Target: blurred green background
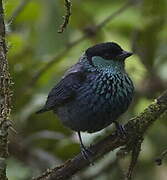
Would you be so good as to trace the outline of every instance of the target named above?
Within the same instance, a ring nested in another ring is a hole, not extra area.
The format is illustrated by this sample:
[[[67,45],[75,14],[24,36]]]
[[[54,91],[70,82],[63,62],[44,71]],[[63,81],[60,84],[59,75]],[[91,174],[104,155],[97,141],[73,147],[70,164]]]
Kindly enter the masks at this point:
[[[10,180],[28,180],[30,177],[38,175],[47,168],[56,166],[73,157],[80,151],[79,142],[75,133],[68,129],[62,126],[56,116],[49,112],[39,115],[34,114],[44,103],[49,91],[60,79],[63,74],[72,64],[76,63],[81,54],[90,46],[100,42],[114,41],[121,45],[123,49],[135,51],[135,55],[127,61],[126,68],[134,82],[136,91],[134,100],[130,108],[120,119],[123,124],[130,118],[138,114],[156,97],[167,87],[167,0],[134,0],[132,5],[127,7],[126,10],[110,21],[97,32],[94,31],[95,26],[101,22],[124,5],[127,1],[121,0],[114,1],[108,0],[72,0],[72,15],[68,26],[64,33],[58,34],[57,32],[63,21],[62,17],[65,13],[64,0],[28,0],[26,5],[9,24],[8,21],[17,7],[20,6],[21,0],[4,0],[5,6],[8,54],[11,75],[14,83],[13,88],[13,96],[12,119],[14,126],[18,133],[10,132],[10,140],[9,147],[10,157],[8,160],[8,166],[7,173]],[[154,160],[167,146],[167,124],[166,117],[163,116],[150,128],[145,137],[138,163],[134,173],[134,180],[167,180],[167,164],[164,160],[163,166],[156,166]],[[129,163],[130,156],[117,160],[115,151],[108,154],[92,166],[74,176],[73,179],[80,180],[118,180],[123,179],[123,175],[126,171]],[[113,130],[112,125],[101,132],[93,134],[82,133],[84,142],[88,145],[101,139]],[[89,32],[89,37],[82,40],[74,46],[71,44]]]

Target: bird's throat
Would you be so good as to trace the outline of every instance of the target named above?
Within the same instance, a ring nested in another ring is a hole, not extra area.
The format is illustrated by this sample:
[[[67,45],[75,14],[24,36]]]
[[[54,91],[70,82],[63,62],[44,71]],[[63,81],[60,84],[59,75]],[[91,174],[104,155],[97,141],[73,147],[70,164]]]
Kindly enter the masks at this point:
[[[95,67],[101,70],[105,70],[106,68],[106,70],[117,71],[124,71],[124,61],[112,60],[108,60],[101,58],[103,57],[98,56],[94,56],[93,58],[92,56],[92,62]]]

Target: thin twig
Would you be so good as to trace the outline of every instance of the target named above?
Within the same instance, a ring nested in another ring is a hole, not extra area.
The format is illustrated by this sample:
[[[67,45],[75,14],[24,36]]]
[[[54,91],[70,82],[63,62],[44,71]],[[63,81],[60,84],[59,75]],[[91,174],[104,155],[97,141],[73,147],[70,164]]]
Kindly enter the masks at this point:
[[[167,89],[164,93],[151,104],[141,113],[133,119],[129,120],[127,124],[125,124],[125,127],[127,134],[126,138],[121,138],[119,135],[118,137],[116,132],[115,132],[105,138],[96,144],[89,147],[91,152],[93,152],[92,157],[93,162],[101,157],[102,157],[107,153],[114,150],[119,147],[124,146],[128,144],[132,141],[133,141],[135,137],[143,137],[143,136],[147,130],[153,123],[156,119],[162,115],[167,109]],[[72,159],[67,161],[62,165],[48,170],[40,176],[36,178],[33,178],[33,180],[64,180],[68,179],[78,172],[79,171],[89,166],[90,162],[85,159],[84,158],[81,153]],[[135,147],[135,142],[134,145]]]
[[[10,16],[7,22],[7,24],[11,24],[16,18],[16,16],[17,18],[19,14],[24,10],[27,5],[31,0],[22,0],[20,3],[13,12],[11,16],[11,18]]]
[[[69,21],[71,14],[72,10],[71,12],[71,7],[72,5],[71,0],[63,0],[65,1],[65,5],[66,13],[64,17],[63,15],[63,22],[60,26],[59,31],[58,29],[58,33],[63,33],[69,22]]]
[[[158,165],[160,165],[158,166],[162,165],[162,162],[165,157],[166,157],[167,153],[167,149],[165,150],[161,153],[160,157],[156,158],[155,161],[157,164]]]
[[[132,174],[136,164],[137,164],[137,162],[141,149],[141,145],[143,141],[143,138],[139,137],[137,138],[136,138],[135,142],[134,142],[132,151],[131,160],[128,170],[127,174],[126,175],[125,180],[131,180],[132,178]]]
[[[97,25],[97,29],[100,29],[105,26],[108,22],[112,20],[116,17],[121,14],[126,10],[132,5],[134,5],[133,1],[131,0],[130,0],[126,3],[120,8],[116,11],[110,15],[100,23]]]

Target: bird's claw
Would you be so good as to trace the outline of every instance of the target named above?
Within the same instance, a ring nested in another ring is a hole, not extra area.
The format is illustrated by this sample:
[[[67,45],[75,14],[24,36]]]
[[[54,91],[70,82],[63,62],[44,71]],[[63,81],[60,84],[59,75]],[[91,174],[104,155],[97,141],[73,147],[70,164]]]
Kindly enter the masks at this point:
[[[90,149],[83,147],[81,148],[81,152],[85,160],[88,160],[91,165],[95,165],[94,164],[92,160],[92,155],[94,154],[93,151],[90,150]]]
[[[127,137],[127,133],[125,127],[124,126],[119,124],[118,122],[114,122],[116,127],[118,136],[120,136],[122,138],[126,138]]]

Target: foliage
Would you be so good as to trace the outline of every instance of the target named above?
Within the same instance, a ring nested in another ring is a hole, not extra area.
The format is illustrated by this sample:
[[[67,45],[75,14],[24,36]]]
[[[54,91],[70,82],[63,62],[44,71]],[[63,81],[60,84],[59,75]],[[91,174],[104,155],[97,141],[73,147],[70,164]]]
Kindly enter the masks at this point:
[[[45,101],[48,92],[60,79],[66,69],[76,62],[85,49],[95,43],[109,41],[116,41],[126,50],[132,49],[136,54],[127,61],[127,71],[134,81],[136,89],[135,97],[131,106],[128,111],[119,119],[123,122],[139,113],[159,94],[167,87],[167,79],[166,75],[167,69],[167,25],[166,20],[167,4],[166,0],[150,0],[136,1],[123,12],[118,14],[116,18],[110,21],[100,30],[92,34],[88,38],[69,50],[41,75],[37,82],[34,77],[39,70],[47,65],[48,62],[54,59],[56,55],[62,52],[68,45],[87,33],[92,31],[95,26],[122,6],[125,2],[121,0],[111,2],[110,0],[99,1],[95,0],[72,0],[72,13],[70,21],[62,35],[57,33],[59,27],[62,23],[62,17],[64,14],[64,5],[62,0],[43,0],[29,1],[19,14],[14,18],[10,24],[7,23],[15,10],[21,2],[21,0],[7,0],[5,4],[9,65],[12,78],[14,83],[13,87],[14,93],[13,102],[12,119],[14,123],[14,127],[18,133],[17,135],[10,132],[10,139],[9,150],[12,158],[8,162],[8,175],[10,175],[10,180],[20,179],[27,179],[33,175],[39,174],[48,167],[52,167],[57,165],[72,157],[79,152],[79,146],[77,137],[74,132],[64,127],[54,115],[50,112],[40,115],[36,115],[35,113]],[[143,144],[137,167],[134,174],[136,180],[144,180],[148,178],[153,180],[166,179],[167,164],[164,162],[162,166],[157,167],[153,160],[166,148],[166,128],[165,115],[154,124],[154,125],[147,134]],[[76,179],[97,179],[95,180],[120,179],[123,175],[123,171],[129,166],[129,158],[128,154],[124,159],[116,159],[116,152],[112,152],[94,165],[77,175]],[[83,138],[86,144],[92,143],[97,141],[111,132],[113,127],[111,126],[100,132],[91,135],[84,133]],[[21,169],[18,175],[13,169],[17,167]],[[111,168],[103,168],[111,165]]]

